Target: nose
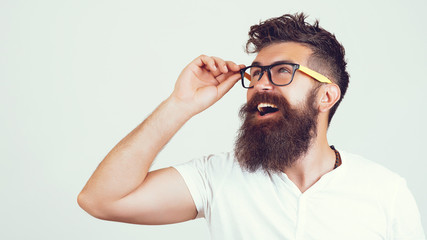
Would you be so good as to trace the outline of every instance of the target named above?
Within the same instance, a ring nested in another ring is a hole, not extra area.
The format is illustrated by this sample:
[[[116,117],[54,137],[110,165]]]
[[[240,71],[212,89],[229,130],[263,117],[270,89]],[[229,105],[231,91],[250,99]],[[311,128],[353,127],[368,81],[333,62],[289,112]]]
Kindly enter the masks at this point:
[[[254,85],[254,88],[259,91],[265,91],[272,90],[273,88],[273,86],[269,78],[267,70],[265,70],[260,74],[260,78],[257,78],[253,80],[256,81]]]

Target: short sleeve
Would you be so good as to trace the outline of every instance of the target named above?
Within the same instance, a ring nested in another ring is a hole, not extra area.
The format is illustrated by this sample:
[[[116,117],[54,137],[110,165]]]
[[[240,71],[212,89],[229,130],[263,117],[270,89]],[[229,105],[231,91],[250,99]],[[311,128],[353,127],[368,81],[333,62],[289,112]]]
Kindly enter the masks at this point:
[[[406,181],[403,179],[399,182],[394,200],[393,209],[394,212],[392,220],[391,239],[396,240],[425,240],[425,237],[421,222],[420,217],[419,211],[414,198],[407,186]]]
[[[210,189],[210,185],[206,173],[206,165],[208,160],[207,157],[202,157],[204,158],[194,159],[188,162],[174,166],[173,167],[180,173],[184,180],[189,190],[195,204],[198,213],[196,217],[197,218],[205,217],[205,213],[208,206],[208,201]]]

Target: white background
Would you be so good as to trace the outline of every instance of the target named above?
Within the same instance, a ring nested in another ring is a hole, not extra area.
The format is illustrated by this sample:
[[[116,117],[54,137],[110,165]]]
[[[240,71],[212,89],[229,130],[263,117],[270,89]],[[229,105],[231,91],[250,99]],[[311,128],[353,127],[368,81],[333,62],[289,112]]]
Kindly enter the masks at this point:
[[[424,228],[427,229],[427,158],[425,154],[427,129],[426,91],[427,49],[426,12],[427,4],[426,0],[404,1],[288,1],[208,1],[204,0],[184,1],[46,1],[4,1],[0,2],[0,191],[0,239],[206,239],[209,234],[204,220],[164,226],[142,226],[108,222],[95,219],[79,208],[76,202],[77,195],[98,164],[112,147],[147,116],[172,91],[176,78],[185,65],[200,54],[214,55],[248,65],[255,56],[243,53],[249,27],[268,18],[304,10],[312,19],[318,18],[322,26],[334,33],[345,46],[351,78],[348,92],[333,121],[329,133],[330,143],[340,149],[359,154],[382,164],[406,178],[419,206]],[[220,102],[188,122],[157,158],[154,168],[180,163],[202,155],[232,150],[236,132],[240,124],[237,111],[245,101],[245,90],[238,84]]]

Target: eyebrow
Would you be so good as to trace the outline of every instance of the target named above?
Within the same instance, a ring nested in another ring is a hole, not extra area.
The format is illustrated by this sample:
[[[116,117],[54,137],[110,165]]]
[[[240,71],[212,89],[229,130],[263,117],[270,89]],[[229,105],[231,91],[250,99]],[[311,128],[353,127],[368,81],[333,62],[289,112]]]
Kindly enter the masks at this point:
[[[289,63],[296,64],[292,61],[288,60],[278,60],[280,61],[276,61],[270,64],[269,65],[271,65],[285,63]],[[262,66],[260,62],[256,61],[252,62],[251,66]],[[264,65],[264,66],[268,66],[268,65]]]

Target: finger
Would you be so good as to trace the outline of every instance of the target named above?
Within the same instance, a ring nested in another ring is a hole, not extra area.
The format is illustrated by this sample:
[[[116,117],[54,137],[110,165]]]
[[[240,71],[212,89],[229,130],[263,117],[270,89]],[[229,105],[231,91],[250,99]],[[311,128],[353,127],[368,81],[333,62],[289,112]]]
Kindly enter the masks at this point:
[[[239,74],[239,76],[241,76],[240,72],[236,71],[229,71],[228,73],[222,74],[216,77],[216,80],[220,83],[226,80],[231,76],[235,74]]]
[[[228,71],[227,63],[222,59],[218,57],[212,57],[215,61],[218,68],[221,73],[227,73]]]
[[[217,67],[216,66],[215,61],[214,59],[210,57],[205,55],[201,55],[196,59],[195,64],[199,67],[204,68],[212,72],[218,71]]]
[[[213,57],[204,56],[203,60],[204,59],[208,60],[209,62],[207,66],[205,66],[205,69],[209,70],[214,78],[224,73],[228,72],[225,61],[220,58],[211,56]]]
[[[229,70],[236,72],[240,70],[242,68],[246,66],[244,65],[238,65],[235,63],[231,61],[227,61],[226,63]]]
[[[225,95],[240,79],[240,75],[239,73],[235,73],[233,74],[223,81],[217,86],[218,90],[218,94],[220,98],[221,97]]]
[[[240,69],[244,68],[246,66],[242,64],[238,65],[233,62],[229,61],[226,62],[228,67],[231,71],[225,74],[222,74],[216,77],[216,80],[217,78],[218,82],[222,82],[223,81],[229,77],[234,74],[239,73],[239,76],[241,76],[240,71]]]

